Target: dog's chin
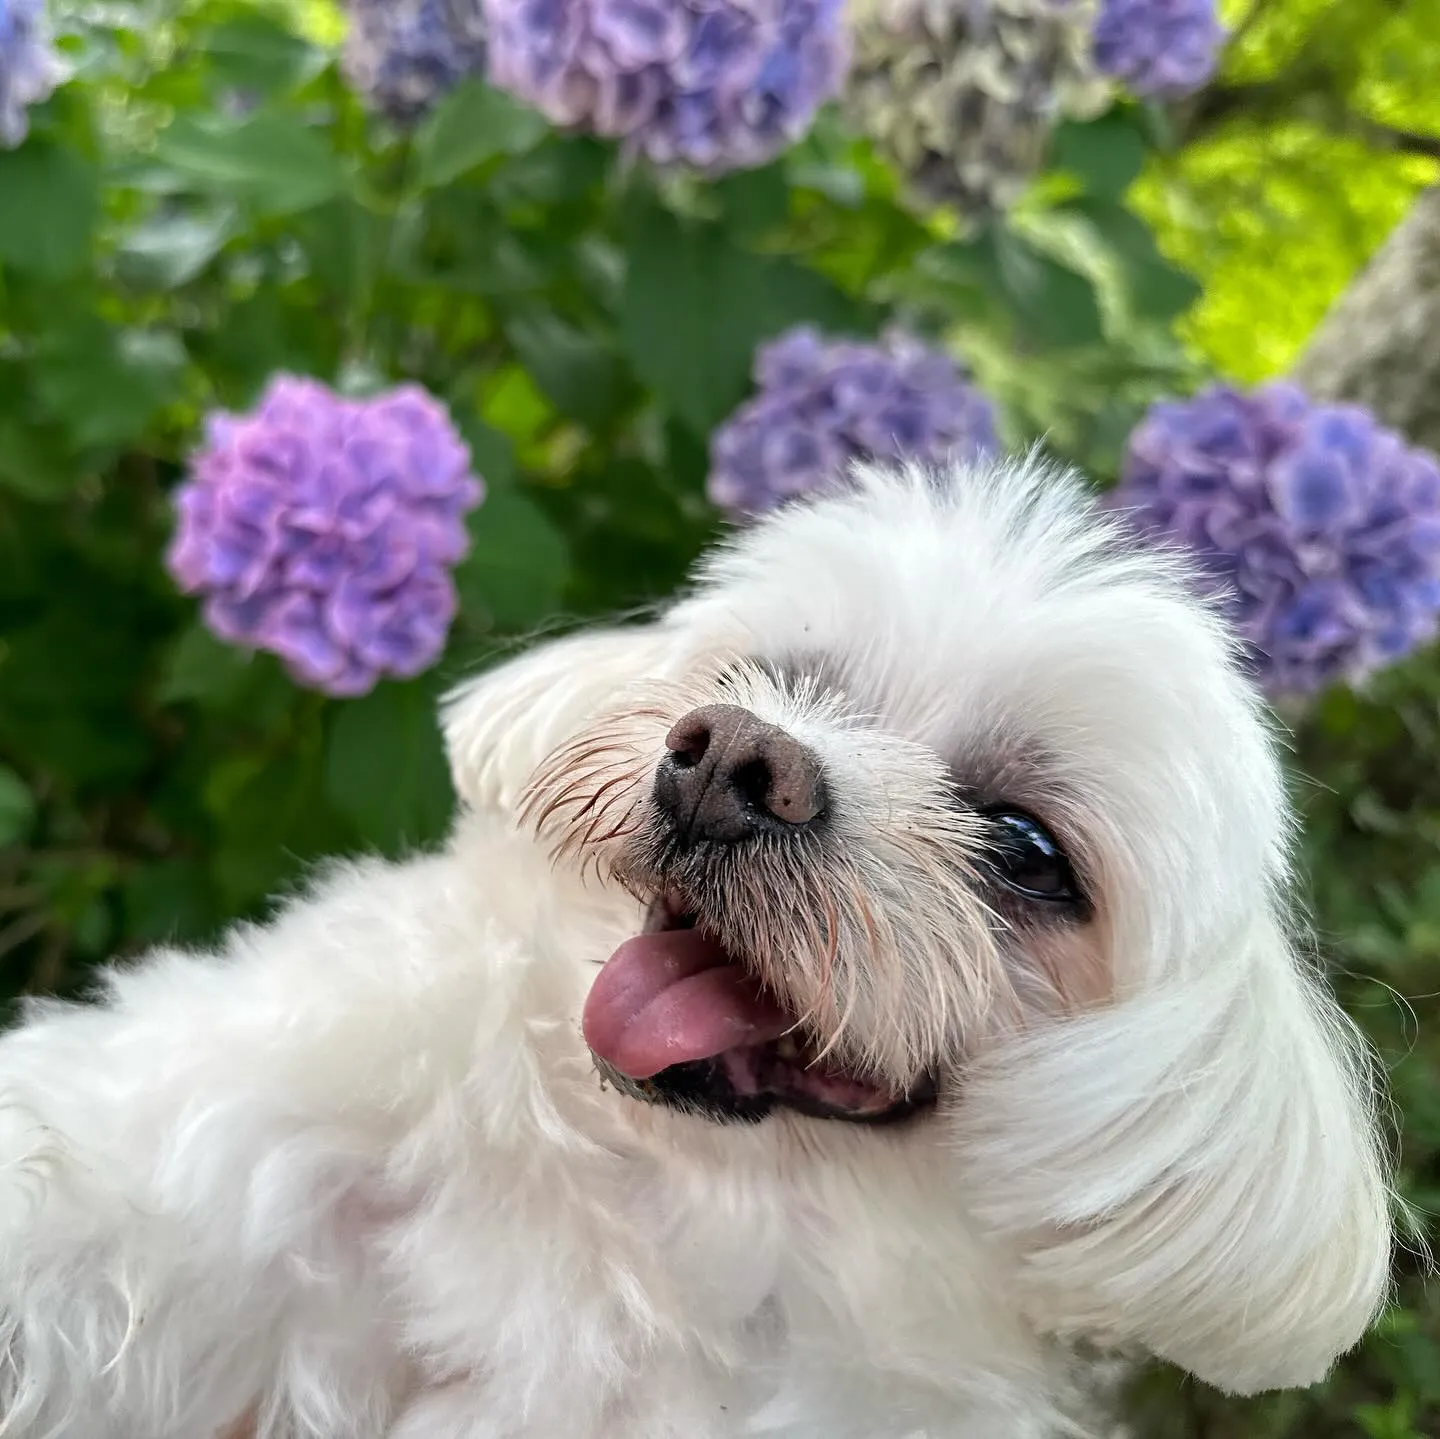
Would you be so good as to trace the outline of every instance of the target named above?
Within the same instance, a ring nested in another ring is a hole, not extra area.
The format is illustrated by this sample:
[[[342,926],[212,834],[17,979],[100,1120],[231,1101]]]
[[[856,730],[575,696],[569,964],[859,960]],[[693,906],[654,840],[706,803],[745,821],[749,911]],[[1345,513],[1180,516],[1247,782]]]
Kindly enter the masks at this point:
[[[800,1017],[760,990],[751,965],[723,948],[676,895],[666,893],[650,904],[642,936],[622,947],[611,962],[631,971],[602,977],[587,1008],[586,1030],[601,1077],[627,1096],[721,1122],[756,1123],[782,1110],[813,1118],[883,1126],[909,1119],[933,1106],[939,1088],[936,1074],[925,1073],[903,1088],[848,1068],[808,1033]],[[657,1068],[655,1055],[671,1049],[687,1056]],[[644,1032],[639,1047],[629,1041],[627,1027]],[[726,1046],[724,1042],[733,1032],[740,1041]],[[690,1048],[708,1051],[689,1058]]]

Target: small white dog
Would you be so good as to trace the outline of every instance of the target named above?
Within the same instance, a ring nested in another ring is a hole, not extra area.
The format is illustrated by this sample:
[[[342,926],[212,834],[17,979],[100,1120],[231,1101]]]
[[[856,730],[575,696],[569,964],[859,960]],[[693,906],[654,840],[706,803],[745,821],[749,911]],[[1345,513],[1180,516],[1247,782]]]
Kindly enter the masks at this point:
[[[0,1045],[0,1433],[7,1439],[596,1439],[1015,1439],[1080,1432],[1062,1415],[1077,1345],[1156,1353],[1235,1392],[1314,1382],[1366,1329],[1386,1293],[1390,1208],[1364,1050],[1294,948],[1285,911],[1288,815],[1271,742],[1223,633],[1175,561],[1132,549],[1072,478],[1015,461],[942,475],[863,473],[845,494],[782,511],[713,556],[692,592],[650,625],[591,632],[540,647],[455,694],[444,720],[463,811],[444,852],[405,862],[338,864],[266,927],[238,929],[218,955],[162,951],[112,974],[99,1004],[40,1004]]]

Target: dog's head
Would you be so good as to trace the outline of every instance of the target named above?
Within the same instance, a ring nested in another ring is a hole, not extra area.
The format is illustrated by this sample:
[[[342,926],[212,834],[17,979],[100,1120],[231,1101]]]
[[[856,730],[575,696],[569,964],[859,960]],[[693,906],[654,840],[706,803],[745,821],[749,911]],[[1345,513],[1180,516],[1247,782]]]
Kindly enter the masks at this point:
[[[864,472],[846,493],[779,512],[704,564],[693,592],[649,626],[580,635],[537,650],[457,694],[446,717],[458,785],[470,805],[509,807],[570,862],[626,887],[644,903],[644,927],[599,970],[585,1013],[586,1035],[602,1066],[632,1097],[678,1105],[705,1120],[765,1120],[776,1112],[933,1127],[956,1157],[967,1211],[1024,1254],[1018,1297],[1039,1328],[1148,1347],[1231,1389],[1313,1381],[1365,1329],[1384,1291],[1389,1245],[1387,1197],[1362,1053],[1339,1012],[1293,953],[1283,909],[1290,821],[1272,741],[1225,632],[1175,559],[1134,548],[1073,478],[1018,461],[946,474]]]

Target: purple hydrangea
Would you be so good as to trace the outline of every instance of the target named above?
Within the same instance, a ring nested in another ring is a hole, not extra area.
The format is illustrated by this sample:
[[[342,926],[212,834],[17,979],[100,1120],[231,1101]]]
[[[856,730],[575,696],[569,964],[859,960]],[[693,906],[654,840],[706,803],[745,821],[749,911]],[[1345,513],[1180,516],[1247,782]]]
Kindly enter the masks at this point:
[[[1412,449],[1361,407],[1315,404],[1293,385],[1276,383],[1247,394],[1217,386],[1188,401],[1157,404],[1132,434],[1114,504],[1126,508],[1144,530],[1194,550],[1230,597],[1238,629],[1251,651],[1257,677],[1273,695],[1314,692],[1336,678],[1356,679],[1403,656],[1435,636],[1440,608],[1440,464],[1428,452]]]
[[[662,165],[683,164],[708,174],[761,165],[799,138],[808,128],[819,106],[839,90],[848,53],[842,23],[843,0],[485,0],[490,36],[491,80],[544,113],[554,123],[624,140],[629,150]]]
[[[758,350],[753,374],[760,393],[741,406],[712,436],[708,492],[713,502],[737,518],[761,512],[791,497],[843,483],[849,463],[857,458],[939,460],[955,454],[967,457],[998,451],[993,404],[965,378],[955,360],[894,329],[878,344],[826,340],[812,328],[798,327]]]
[[[47,99],[64,75],[64,66],[54,50],[42,0],[0,0],[0,148],[14,148],[22,142],[28,132],[27,108]]]
[[[1215,74],[1226,32],[1218,17],[1216,0],[1102,0],[1093,36],[1093,54],[1097,69],[1125,84],[1135,95],[1171,99],[1188,95],[1203,87]]]
[[[350,85],[374,109],[401,125],[418,119],[455,85],[467,77],[485,75],[487,52],[482,0],[349,0],[349,26],[343,54],[343,68]]]
[[[191,477],[177,491],[178,525],[166,562],[182,590],[204,596],[204,621],[222,640],[279,654],[296,682],[340,697],[367,693],[382,676],[411,677],[428,668],[440,654],[458,602],[450,571],[469,548],[463,516],[483,499],[483,484],[471,473],[469,452],[442,405],[416,385],[403,385],[366,400],[345,399],[317,381],[283,374],[273,379],[257,407],[246,416],[215,412],[207,420],[206,443],[193,459]]]

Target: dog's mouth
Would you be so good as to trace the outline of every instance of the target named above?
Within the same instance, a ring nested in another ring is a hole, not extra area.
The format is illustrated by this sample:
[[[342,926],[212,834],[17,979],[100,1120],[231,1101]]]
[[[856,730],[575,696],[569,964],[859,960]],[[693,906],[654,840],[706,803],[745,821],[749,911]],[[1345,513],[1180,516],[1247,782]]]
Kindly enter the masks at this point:
[[[605,964],[590,991],[584,1011],[584,1034],[603,1076],[634,1097],[693,1111],[714,1119],[758,1121],[781,1106],[813,1117],[876,1124],[904,1119],[935,1101],[936,1077],[926,1074],[903,1090],[845,1067],[807,1032],[800,1017],[763,990],[751,967],[728,951],[676,894],[665,894],[651,904],[642,933],[625,942]]]

